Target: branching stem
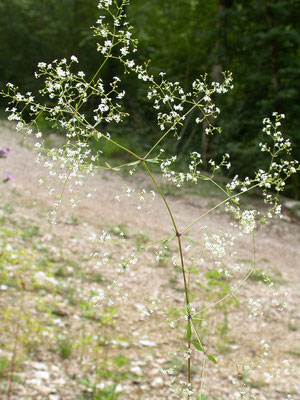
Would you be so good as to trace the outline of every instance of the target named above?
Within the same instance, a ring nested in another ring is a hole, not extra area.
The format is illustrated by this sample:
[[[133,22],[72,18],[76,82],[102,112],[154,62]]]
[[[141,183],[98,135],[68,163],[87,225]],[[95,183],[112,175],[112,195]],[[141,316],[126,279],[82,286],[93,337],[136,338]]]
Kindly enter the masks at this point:
[[[159,185],[149,168],[146,161],[143,161],[146,170],[150,176],[152,180],[160,194],[163,201],[164,202],[169,214],[177,237],[181,263],[181,267],[183,276],[185,296],[185,300],[187,309],[188,311],[190,305],[189,298],[188,287],[185,268],[183,253],[182,248],[181,238],[181,234],[178,229],[173,214],[166,198],[161,189]],[[191,359],[189,356],[188,361],[188,383],[191,383]],[[191,344],[191,340],[189,337],[188,342],[188,350],[190,355]],[[190,323],[190,321],[187,322]]]

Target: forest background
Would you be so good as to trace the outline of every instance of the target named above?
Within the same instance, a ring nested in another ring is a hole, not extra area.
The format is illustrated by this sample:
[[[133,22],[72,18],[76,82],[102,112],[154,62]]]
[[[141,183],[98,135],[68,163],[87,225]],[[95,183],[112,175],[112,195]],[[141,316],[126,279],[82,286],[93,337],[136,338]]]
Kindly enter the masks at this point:
[[[257,157],[257,145],[262,139],[262,119],[276,111],[287,115],[282,132],[292,140],[294,149],[291,158],[300,159],[300,145],[299,121],[300,107],[300,1],[294,0],[134,0],[128,8],[127,16],[134,29],[133,34],[139,41],[139,51],[136,56],[138,63],[151,61],[149,69],[154,74],[164,71],[172,81],[181,81],[185,92],[196,78],[207,73],[207,81],[222,81],[222,71],[233,71],[235,89],[215,101],[221,110],[219,121],[225,135],[204,135],[205,125],[196,124],[192,113],[186,118],[179,134],[182,139],[164,149],[171,154],[177,153],[183,164],[189,151],[197,151],[202,154],[204,169],[210,157],[216,158],[226,152],[230,153],[232,165],[231,175],[238,173],[242,178],[259,168],[265,168],[263,155]],[[101,56],[96,52],[96,42],[91,35],[90,27],[95,24],[99,13],[96,0],[0,0],[0,89],[10,82],[22,87],[22,92],[29,91],[37,94],[39,83],[33,75],[39,61],[50,62],[54,59],[69,57],[74,54],[78,57],[84,71],[92,77],[98,68]],[[155,113],[147,99],[147,91],[134,76],[125,75],[121,82],[127,94],[122,105],[131,116],[124,125],[107,127],[120,141],[142,153],[158,134]],[[122,66],[117,64],[104,67],[102,78],[104,82],[110,82],[112,77],[123,75]],[[295,176],[288,185],[286,194],[297,199],[300,195],[299,177]],[[108,157],[120,157],[119,150],[108,142],[104,150]],[[6,105],[1,99],[0,110],[3,118]],[[46,121],[38,121],[45,129],[51,131]]]

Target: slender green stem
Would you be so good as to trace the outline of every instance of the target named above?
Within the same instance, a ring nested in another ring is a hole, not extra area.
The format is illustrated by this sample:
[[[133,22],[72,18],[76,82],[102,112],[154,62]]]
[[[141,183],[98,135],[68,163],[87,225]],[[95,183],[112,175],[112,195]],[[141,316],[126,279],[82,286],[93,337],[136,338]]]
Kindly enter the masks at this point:
[[[181,263],[181,267],[183,276],[185,295],[186,306],[188,307],[190,303],[189,302],[188,286],[187,281],[184,260],[181,239],[181,235],[178,230],[173,214],[169,205],[160,187],[152,173],[149,168],[145,159],[143,163],[147,172],[150,176],[161,196],[164,202],[170,216],[176,235],[178,239],[178,246],[180,255]],[[189,356],[188,361],[188,382],[191,383],[191,359]],[[191,342],[190,337],[188,340],[188,346],[189,354],[190,356]],[[188,317],[189,319],[188,323],[190,323],[190,315],[188,309]]]
[[[203,354],[202,371],[201,376],[200,393],[200,400],[202,400],[202,396],[204,380],[205,371],[206,361],[206,356],[207,355]]]
[[[178,246],[180,254],[181,263],[183,275],[184,284],[185,290],[186,304],[187,306],[190,304],[188,292],[188,286],[186,276],[186,272],[184,266],[184,261],[182,247],[181,238],[182,237],[178,236]]]
[[[242,191],[234,195],[229,196],[225,199],[219,203],[203,214],[197,218],[185,228],[183,229],[181,233],[183,234],[195,224],[203,218],[219,207],[232,199],[233,199],[253,189],[258,186],[259,186],[260,183],[257,183],[248,189],[244,191]]]
[[[111,50],[112,49],[115,36],[115,24],[113,30],[112,42],[112,46],[110,47],[108,55],[106,57],[101,64],[92,78],[89,83],[88,86],[92,85],[91,84],[95,79],[106,63],[109,58],[110,58]],[[80,98],[77,104],[76,105],[76,110],[78,111],[82,105],[82,100],[84,96],[84,93]]]
[[[193,315],[194,316],[200,314],[209,309],[213,308],[235,293],[248,279],[252,274],[256,268],[256,252],[255,239],[255,235],[254,230],[252,234],[253,238],[253,265],[251,269],[238,285],[234,288],[226,295],[222,298],[216,302],[202,309]]]
[[[107,167],[102,166],[102,167],[100,166],[99,168],[106,170],[113,170],[117,171],[119,169],[124,167],[128,167],[132,165],[132,162],[128,162],[128,163],[123,164],[112,167],[109,167],[105,166]]]
[[[203,214],[197,218],[185,228],[184,229],[182,232],[182,234],[184,233],[200,220],[222,205],[226,203],[232,197],[228,197],[219,203]]]
[[[192,320],[192,328],[197,339],[199,343],[203,348],[205,351],[205,348],[201,339],[200,338],[199,334]]]
[[[146,159],[150,154],[158,145],[169,133],[175,127],[178,122],[177,120],[165,133],[164,133],[152,147],[148,152],[145,157]],[[202,100],[201,98],[200,100],[193,105],[180,119],[181,120],[183,120],[193,109],[199,105]]]
[[[255,231],[253,230],[252,234],[253,242],[252,240],[253,246],[253,270],[256,269],[256,250],[255,235]]]
[[[142,158],[129,149],[115,141],[109,137],[105,135],[102,134],[101,137],[102,137],[116,146],[120,148],[126,152],[132,155],[139,160]],[[90,125],[86,119],[85,118],[81,121],[79,121],[84,127],[88,128]],[[95,128],[96,124],[93,128],[94,133],[102,133]],[[76,112],[78,111],[74,109],[75,113]],[[90,138],[90,136],[88,136],[87,139]]]
[[[210,177],[210,182],[211,182],[216,186],[224,193],[227,195],[228,195],[226,191],[227,190],[225,190],[215,181],[211,178]]]
[[[177,235],[178,240],[178,244],[180,255],[182,270],[184,285],[185,292],[186,306],[189,306],[190,302],[189,301],[188,287],[184,262],[181,239],[180,235]],[[188,338],[188,348],[189,356],[187,362],[188,360],[188,383],[191,383],[191,351],[190,353],[191,345],[191,340],[192,339]],[[189,317],[188,323],[192,323],[192,321],[190,317],[190,312],[188,308],[188,319]]]
[[[160,194],[167,208],[169,214],[172,221],[173,226],[176,234],[178,231],[176,223],[171,210],[167,201],[161,189],[153,175],[150,170],[145,160],[143,163],[145,167],[145,168],[150,176]]]
[[[122,149],[126,152],[134,156],[135,158],[140,159],[142,158],[129,149],[121,145],[110,138],[109,138],[104,135],[103,136],[104,138],[109,141],[116,146]]]
[[[247,274],[240,283],[227,294],[222,298],[216,302],[204,308],[203,308],[194,314],[192,315],[194,316],[200,314],[209,309],[213,308],[234,294],[248,279],[251,276],[255,269],[255,267],[253,267]]]
[[[171,237],[168,237],[158,240],[148,243],[137,250],[128,260],[129,261],[136,257],[137,256],[147,248],[156,244],[164,242],[167,240],[171,239],[174,236],[169,236]],[[115,241],[111,241],[111,243],[121,244],[119,242]],[[126,247],[126,245],[123,246]]]

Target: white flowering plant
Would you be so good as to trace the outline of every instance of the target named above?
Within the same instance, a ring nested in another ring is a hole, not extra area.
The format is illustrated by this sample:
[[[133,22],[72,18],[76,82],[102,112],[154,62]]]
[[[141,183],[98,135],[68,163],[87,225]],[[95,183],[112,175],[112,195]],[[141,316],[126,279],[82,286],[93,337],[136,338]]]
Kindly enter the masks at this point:
[[[298,161],[289,159],[291,144],[289,139],[285,139],[280,129],[284,115],[275,112],[263,121],[266,143],[260,143],[260,150],[270,158],[269,169],[254,171],[252,176],[242,179],[237,175],[227,184],[220,183],[217,173],[231,168],[230,155],[225,153],[220,161],[209,160],[209,173],[202,168],[201,154],[195,151],[190,154],[190,162],[186,170],[177,170],[177,156],[165,157],[164,145],[167,138],[173,137],[175,141],[186,118],[192,111],[197,125],[206,122],[205,135],[221,134],[221,128],[213,123],[221,112],[213,100],[215,96],[224,94],[233,88],[232,75],[228,72],[223,73],[223,81],[209,84],[206,74],[193,82],[189,91],[185,92],[180,83],[169,81],[164,73],[154,76],[150,72],[149,62],[139,66],[132,55],[137,51],[137,40],[133,38],[132,28],[126,20],[125,8],[129,5],[129,0],[99,0],[98,7],[101,13],[92,30],[98,40],[97,49],[103,60],[93,77],[88,77],[78,67],[79,61],[75,55],[69,59],[55,60],[49,64],[40,61],[35,77],[44,81],[40,94],[44,102],[37,102],[32,93],[21,94],[18,87],[8,82],[6,91],[2,91],[1,95],[9,100],[9,105],[6,110],[9,114],[8,119],[16,122],[16,129],[28,135],[35,135],[37,140],[34,146],[38,152],[37,161],[48,168],[51,179],[47,179],[50,195],[54,197],[53,208],[49,215],[51,223],[55,223],[57,212],[67,189],[71,194],[70,205],[75,207],[80,200],[79,194],[86,177],[93,176],[100,168],[116,172],[126,169],[131,176],[142,169],[152,179],[153,187],[150,192],[126,186],[121,195],[116,195],[116,200],[121,201],[123,197],[135,195],[138,200],[137,209],[147,208],[157,193],[172,222],[173,230],[168,237],[150,243],[122,256],[118,265],[116,278],[93,298],[96,307],[103,304],[112,305],[114,292],[121,296],[123,302],[128,298],[128,293],[121,293],[120,284],[123,274],[138,262],[138,257],[147,247],[160,244],[162,249],[155,254],[159,261],[170,243],[177,242],[177,256],[173,256],[173,264],[180,267],[185,305],[181,310],[182,316],[175,322],[164,313],[168,327],[181,329],[184,322],[185,337],[180,352],[186,363],[186,374],[181,377],[175,376],[170,386],[173,395],[180,399],[203,399],[204,380],[207,361],[217,365],[217,360],[204,340],[199,321],[207,309],[212,310],[229,299],[236,299],[236,294],[257,268],[255,254],[251,268],[235,286],[231,286],[218,300],[202,308],[191,303],[192,269],[202,269],[204,261],[203,254],[208,254],[219,274],[231,277],[242,269],[236,264],[226,269],[221,261],[234,244],[234,236],[228,232],[212,232],[203,225],[203,235],[199,238],[187,236],[193,227],[207,216],[220,208],[233,215],[233,223],[242,235],[251,235],[254,246],[256,229],[271,218],[282,216],[278,196],[284,189],[287,179],[299,170]],[[103,82],[101,75],[104,65],[109,62],[117,62],[124,66],[124,73],[134,74],[148,89],[147,97],[157,115],[157,139],[144,155],[116,141],[109,125],[122,123],[128,116],[120,102],[126,94],[120,78],[116,76],[109,82]],[[204,181],[211,184],[220,192],[221,200],[184,227],[178,225],[178,220],[153,168],[153,164],[159,165],[163,180],[180,188],[187,182],[194,184]],[[91,146],[91,139],[96,139],[100,144],[107,141],[132,157],[134,161],[114,166],[103,162],[101,149],[94,155]],[[47,148],[38,124],[41,115],[65,134],[65,143],[59,148]],[[243,209],[240,203],[240,197],[258,188],[268,206],[264,213],[254,209]],[[192,367],[195,353],[200,353],[202,360],[200,388],[193,384]],[[103,244],[114,239],[105,229],[101,234],[92,233],[89,241]],[[260,300],[249,299],[248,303],[250,319],[262,312]],[[147,302],[146,307],[149,316],[161,307],[161,303]],[[91,117],[86,116],[81,109],[96,103]],[[240,393],[240,398],[251,398],[244,385]],[[50,183],[52,178],[62,182],[59,190]],[[98,266],[110,263],[106,252]],[[166,375],[173,375],[175,369],[161,370]],[[123,233],[120,242],[126,241]],[[269,287],[273,283],[266,278]],[[191,243],[185,248],[185,241]],[[250,365],[247,370],[256,369]],[[190,247],[194,248],[192,257]],[[92,197],[92,190],[87,196]]]

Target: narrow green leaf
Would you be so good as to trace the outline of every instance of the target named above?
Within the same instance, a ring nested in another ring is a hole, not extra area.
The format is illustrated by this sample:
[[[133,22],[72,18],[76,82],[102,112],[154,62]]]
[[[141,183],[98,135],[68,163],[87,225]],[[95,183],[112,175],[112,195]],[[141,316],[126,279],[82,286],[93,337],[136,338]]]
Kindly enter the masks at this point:
[[[141,161],[137,161],[129,163],[128,162],[127,166],[132,166],[136,165]]]
[[[204,348],[203,347],[200,343],[196,341],[192,341],[192,343],[196,349],[200,350],[200,351],[204,352]]]
[[[110,169],[114,171],[119,171],[120,169],[115,167],[111,167],[106,161],[105,164],[109,169]]]
[[[147,162],[154,163],[158,163],[160,162],[156,159],[146,159]]]
[[[209,354],[207,354],[208,359],[214,363],[217,364],[217,360],[214,358],[215,357]]]
[[[188,321],[187,328],[187,339],[190,340],[192,335],[192,332],[191,325],[190,321]]]
[[[173,237],[167,239],[162,242],[163,245],[166,245],[173,240],[175,236],[171,236]]]
[[[238,305],[240,304],[237,298],[235,298],[237,297],[231,294],[231,296],[235,302],[237,306]]]
[[[188,241],[192,243],[196,242],[192,239],[186,236],[183,236],[183,238],[184,238]]]

